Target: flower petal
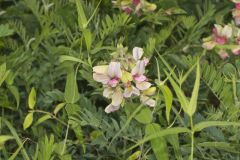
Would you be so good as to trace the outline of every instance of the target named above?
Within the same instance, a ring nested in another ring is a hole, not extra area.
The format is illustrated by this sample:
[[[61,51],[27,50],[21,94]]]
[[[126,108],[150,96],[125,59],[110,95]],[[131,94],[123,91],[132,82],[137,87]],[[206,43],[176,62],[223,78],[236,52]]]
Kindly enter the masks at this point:
[[[93,67],[93,72],[101,74],[107,74],[107,72],[108,66],[106,65],[100,65],[102,66],[97,66]]]
[[[146,96],[142,96],[141,95],[140,100],[142,103],[151,107],[155,107],[156,103],[156,101]]]
[[[120,63],[118,62],[111,62],[108,67],[108,75],[112,78],[116,78],[114,77],[121,78],[122,73],[121,72]]]
[[[141,83],[136,83],[136,86],[138,89],[144,91],[142,90],[147,90],[151,85],[151,83],[147,82],[139,82]]]
[[[208,41],[208,42],[203,43],[202,47],[208,50],[210,50],[214,48],[216,46],[216,42],[212,41]]]
[[[128,98],[132,96],[133,92],[133,91],[132,87],[128,87],[126,88],[125,89],[123,95],[125,98]]]
[[[103,96],[107,98],[110,98],[113,93],[113,89],[109,87],[108,87],[106,88],[105,88],[103,92]]]
[[[221,33],[223,37],[224,35],[226,38],[230,38],[232,35],[232,27],[229,25],[228,25],[224,26],[224,28],[222,29],[222,33]]]
[[[138,47],[134,47],[133,50],[133,56],[134,60],[138,61],[139,60],[140,60],[143,54],[143,49]]]
[[[103,74],[94,73],[93,75],[93,79],[98,82],[101,82],[103,84],[107,84],[110,79],[107,75]]]
[[[145,64],[144,60],[139,61],[141,60],[137,61],[137,63],[135,67],[133,68],[131,73],[133,74],[131,75],[140,75],[144,74],[145,70]]]
[[[119,109],[121,107],[119,106],[115,106],[111,104],[109,104],[105,109],[104,111],[107,113],[111,113]]]
[[[133,91],[132,89],[132,91],[134,95],[139,96],[140,94],[140,92],[136,87],[132,86]]]
[[[116,88],[113,93],[112,98],[112,105],[117,106],[118,106],[122,103],[123,99],[123,95],[121,89],[120,88]]]

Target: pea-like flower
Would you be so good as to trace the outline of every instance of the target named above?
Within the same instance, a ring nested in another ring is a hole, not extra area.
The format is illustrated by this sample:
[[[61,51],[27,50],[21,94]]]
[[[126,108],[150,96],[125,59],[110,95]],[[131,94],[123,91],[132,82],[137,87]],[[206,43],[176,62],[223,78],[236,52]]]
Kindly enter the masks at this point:
[[[149,80],[145,74],[145,68],[149,62],[149,58],[143,57],[144,52],[142,48],[138,47],[134,47],[132,51],[132,55],[131,56],[126,53],[123,54],[123,52],[127,52],[127,50],[123,50],[121,45],[119,49],[115,55],[116,59],[108,65],[104,65],[93,67],[93,79],[98,82],[102,83],[104,88],[103,96],[111,100],[111,104],[108,105],[105,109],[105,113],[110,113],[115,111],[119,109],[123,102],[124,101],[130,98],[135,98],[139,96],[140,102],[153,108],[156,104],[155,100],[150,97],[155,93],[156,87],[151,87],[152,85]]]
[[[133,13],[137,15],[138,16],[140,16],[142,11],[145,12],[149,12],[153,11],[158,7],[155,4],[147,2],[146,0],[115,0],[117,1],[112,1],[113,5],[119,8],[125,12],[125,13],[129,14]]]
[[[120,63],[118,62],[111,62],[108,67],[107,65],[98,66],[94,67],[93,70],[94,74],[93,75],[93,79],[98,82],[100,82],[105,85],[110,85],[112,87],[116,87],[119,82],[122,75],[122,73],[120,67]]]

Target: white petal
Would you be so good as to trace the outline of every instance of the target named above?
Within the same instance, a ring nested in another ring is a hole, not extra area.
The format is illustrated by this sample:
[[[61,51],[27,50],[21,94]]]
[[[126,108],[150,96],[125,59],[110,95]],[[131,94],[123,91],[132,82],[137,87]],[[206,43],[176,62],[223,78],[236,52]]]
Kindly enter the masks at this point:
[[[103,96],[107,98],[110,98],[113,93],[113,89],[109,87],[108,87],[106,88],[105,88],[103,92]]]
[[[109,104],[105,109],[106,114],[107,113],[110,113],[115,111],[119,109],[121,107],[119,106],[115,106],[111,104]]]
[[[223,28],[222,33],[222,35],[228,38],[230,38],[232,35],[232,27],[228,25],[227,25]]]
[[[141,95],[140,100],[142,103],[151,107],[154,107],[156,105],[156,101],[146,96],[142,96]]]
[[[133,56],[134,60],[138,61],[139,60],[140,60],[143,54],[143,49],[138,47],[134,47],[133,50]]]
[[[133,69],[131,73],[133,74],[131,75],[140,75],[144,74],[145,70],[145,64],[144,60],[140,60],[142,61],[137,61],[137,63],[135,67]]]
[[[108,66],[106,65],[100,65],[102,66],[97,66],[93,67],[93,72],[101,74],[107,74],[107,72]]]
[[[117,87],[113,93],[112,98],[112,105],[117,106],[118,106],[122,103],[123,97],[123,95],[121,89],[118,88]]]
[[[131,87],[133,88],[133,91],[132,91],[134,95],[139,96],[140,95],[140,91],[135,87]]]
[[[136,86],[139,90],[143,90],[141,91],[148,89],[151,85],[151,83],[147,82],[139,82],[141,83],[136,83]]]
[[[122,73],[121,72],[120,63],[118,62],[111,62],[108,67],[108,75],[112,78],[116,77],[121,78]]]
[[[110,79],[107,75],[103,74],[94,73],[93,75],[93,79],[98,82],[100,82],[104,84],[107,84]]]
[[[132,96],[133,93],[132,90],[133,92],[132,87],[128,87],[126,88],[125,89],[123,95],[124,97],[128,98]]]

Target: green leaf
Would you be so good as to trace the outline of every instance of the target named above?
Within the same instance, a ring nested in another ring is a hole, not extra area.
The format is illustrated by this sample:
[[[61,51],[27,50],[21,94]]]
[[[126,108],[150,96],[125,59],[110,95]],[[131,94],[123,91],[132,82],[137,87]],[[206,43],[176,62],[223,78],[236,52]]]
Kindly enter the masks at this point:
[[[9,85],[7,86],[13,95],[16,101],[17,105],[17,109],[18,109],[20,101],[20,95],[17,87],[12,85]]]
[[[138,142],[138,143],[129,148],[125,151],[123,152],[125,153],[137,147],[138,146],[139,146],[144,143],[153,139],[166,136],[168,135],[172,135],[182,133],[191,133],[191,132],[188,128],[180,127],[176,127],[174,128],[170,128],[161,130],[161,132],[155,133],[146,137]]]
[[[3,63],[0,67],[0,87],[4,81],[7,77],[10,72],[10,70],[7,70],[6,65],[6,63]]]
[[[2,144],[3,146],[5,142],[9,140],[14,139],[14,137],[9,135],[0,135],[0,147]]]
[[[17,157],[18,153],[22,150],[23,146],[26,141],[26,139],[18,148],[11,156],[8,160],[13,160]]]
[[[30,128],[31,123],[32,125],[33,119],[33,112],[30,113],[29,112],[25,118],[23,125],[24,130],[26,130],[29,126]]]
[[[3,37],[11,35],[14,33],[14,30],[13,30],[8,27],[10,26],[6,24],[2,24],[1,26],[0,24],[0,38]]]
[[[197,65],[196,78],[194,86],[192,93],[192,98],[191,96],[190,102],[188,108],[188,112],[191,117],[195,112],[197,107],[197,103],[198,95],[200,84],[200,67],[199,62],[198,60]]]
[[[84,29],[83,32],[84,37],[86,45],[88,51],[90,51],[92,42],[92,35],[90,30],[88,29]]]
[[[87,65],[88,66],[90,65],[78,58],[73,57],[71,56],[63,55],[59,57],[61,58],[59,59],[60,63],[64,62],[65,61],[69,61],[81,63]]]
[[[79,92],[78,91],[78,86],[76,81],[76,77],[73,67],[69,73],[68,71],[67,77],[65,89],[65,94],[64,92],[65,99],[67,103],[72,103],[72,104],[77,102],[79,100],[80,96]]]
[[[177,160],[183,160],[181,151],[179,143],[180,143],[178,136],[179,135],[169,135],[168,137],[167,135],[167,140],[172,146],[174,150],[175,156]]]
[[[43,115],[41,118],[40,117],[34,125],[35,126],[40,125],[38,124],[42,123],[47,120],[52,118],[49,114],[45,114],[47,115]]]
[[[19,146],[23,146],[23,143],[19,137],[15,129],[11,124],[11,123],[4,118],[1,118],[0,116],[0,122],[2,119],[3,124],[4,122],[5,124],[8,128],[15,139],[18,145]],[[24,147],[23,147],[21,151],[22,154],[24,159],[26,160],[30,160],[30,159]]]
[[[59,104],[55,107],[55,108],[53,112],[55,115],[67,104],[65,103],[61,103]]]
[[[168,154],[167,145],[166,141],[164,137],[157,137],[159,138],[152,139],[151,142],[151,146],[155,155],[155,156],[157,159],[158,160],[168,160],[169,158]],[[161,132],[161,128],[160,125],[159,125],[155,123],[151,123],[153,124],[148,124],[145,129],[145,135],[147,136],[159,133]]]
[[[34,87],[33,87],[30,92],[28,99],[28,103],[29,109],[34,109],[36,102],[36,91]]]
[[[197,124],[195,124],[193,129],[195,132],[200,131],[203,129],[210,127],[217,126],[238,126],[239,128],[240,124],[239,122],[235,122],[221,121],[204,121],[206,122],[201,122]]]
[[[136,160],[140,157],[138,156],[141,156],[141,151],[137,151],[135,152],[126,159],[129,160]]]
[[[186,114],[187,112],[188,114],[188,109],[187,107],[189,106],[189,102],[187,98],[181,89],[173,79],[168,72],[165,71],[165,73],[167,76],[170,82],[173,87],[176,94],[181,105],[181,106]]]
[[[153,118],[151,110],[147,107],[144,107],[135,117],[135,119],[139,122],[143,124],[146,124],[151,123],[151,122]]]
[[[172,105],[173,97],[171,90],[165,85],[159,85],[159,87],[160,89],[163,94],[165,102],[166,108],[166,117],[168,124],[170,121],[170,113]]]
[[[79,26],[81,29],[85,29],[87,26],[87,22],[88,24],[87,20],[82,4],[82,0],[75,0],[77,8],[78,16],[78,22]]]
[[[197,146],[211,148],[215,148],[221,150],[222,150],[233,153],[240,153],[239,149],[240,145],[238,144],[234,144],[223,142],[205,142],[201,143],[198,143]]]

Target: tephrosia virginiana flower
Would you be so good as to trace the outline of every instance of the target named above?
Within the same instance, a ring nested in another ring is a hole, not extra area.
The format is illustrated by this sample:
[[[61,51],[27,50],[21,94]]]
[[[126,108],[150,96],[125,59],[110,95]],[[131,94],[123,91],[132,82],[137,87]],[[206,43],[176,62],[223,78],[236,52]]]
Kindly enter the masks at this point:
[[[143,12],[150,12],[154,11],[157,7],[155,4],[147,2],[146,0],[115,0],[117,1],[112,1],[113,5],[119,8],[125,12],[125,13],[129,14],[133,13],[137,15],[137,16],[141,16],[143,10]]]
[[[214,41],[218,44],[224,45],[223,44],[227,43],[228,39],[232,36],[232,27],[228,25],[227,25],[223,27],[220,25],[215,24],[215,26],[213,30]]]
[[[108,65],[110,66],[102,65],[104,66],[97,66],[93,68],[93,73],[94,71],[93,77],[97,82],[101,82],[101,83],[106,85],[106,84],[111,86],[112,87],[117,87],[115,86],[119,83],[120,77],[121,79],[122,74],[119,62],[112,62]]]
[[[126,54],[127,50],[121,46],[118,46],[118,51],[114,52],[116,61],[111,62],[109,65],[105,65],[97,66],[93,68],[93,79],[97,81],[102,83],[104,88],[103,96],[111,100],[111,104],[108,105],[105,109],[105,113],[110,113],[115,111],[119,109],[123,101],[129,98],[140,97],[140,102],[151,107],[154,107],[156,103],[151,97],[155,92],[156,88],[151,86],[153,85],[149,81],[145,74],[145,66],[149,63],[149,59],[143,56],[144,52],[142,48],[138,47],[134,47],[132,52],[132,56]]]

